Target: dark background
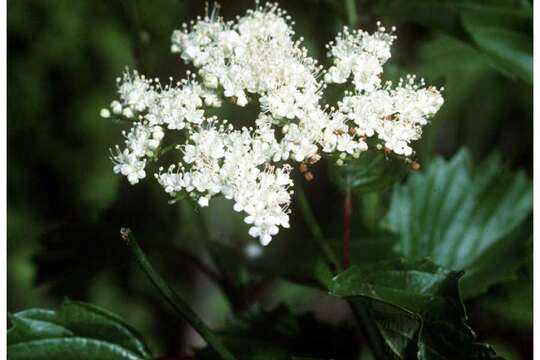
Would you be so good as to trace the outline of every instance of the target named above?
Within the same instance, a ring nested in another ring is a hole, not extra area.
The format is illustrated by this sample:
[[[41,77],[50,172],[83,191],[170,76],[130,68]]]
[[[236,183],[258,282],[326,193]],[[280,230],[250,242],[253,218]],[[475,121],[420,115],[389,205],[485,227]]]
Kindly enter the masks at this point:
[[[193,254],[200,254],[202,238],[212,237],[239,253],[250,241],[246,226],[227,201],[213,200],[213,205],[201,212],[187,203],[167,205],[167,196],[154,181],[145,181],[134,187],[112,173],[108,149],[121,141],[121,127],[97,115],[115,96],[115,78],[129,65],[152,77],[182,77],[187,67],[169,51],[171,31],[205,11],[202,1],[116,1],[29,0],[8,2],[8,311],[15,311],[30,307],[56,307],[64,297],[94,302],[119,314],[142,331],[159,353],[179,353],[198,341],[185,325],[176,322],[132,263],[117,233],[120,227],[129,225],[168,279],[192,300],[196,310],[213,326],[221,325],[231,309],[220,291],[193,267]],[[398,27],[392,58],[385,67],[385,79],[393,79],[410,72],[425,78],[427,83],[445,87],[445,104],[416,146],[423,165],[438,153],[448,158],[462,147],[469,147],[477,161],[497,150],[513,169],[522,169],[532,176],[532,1],[392,1],[382,0],[358,2],[358,26],[373,32],[376,20]],[[532,325],[531,259],[517,280],[492,288],[489,293],[467,304],[474,329],[508,359],[523,359],[531,357]],[[351,17],[339,1],[298,0],[279,3],[295,18],[297,35],[303,35],[313,57],[325,60],[324,46]],[[327,296],[294,284],[279,280],[254,293],[268,307],[280,300],[299,309],[315,309],[321,317],[339,317]],[[329,181],[324,161],[315,168],[316,180],[306,187],[313,207],[328,234],[338,234],[341,215],[339,192]],[[275,266],[284,261],[279,254],[304,254],[307,231],[300,218],[292,218],[292,228],[281,233],[267,251],[276,254]],[[222,15],[228,20],[254,6],[253,1],[222,1]],[[470,21],[501,29],[481,38],[470,35]],[[249,111],[236,115],[226,109],[225,117],[243,122],[254,118]],[[286,266],[302,266],[293,262]]]

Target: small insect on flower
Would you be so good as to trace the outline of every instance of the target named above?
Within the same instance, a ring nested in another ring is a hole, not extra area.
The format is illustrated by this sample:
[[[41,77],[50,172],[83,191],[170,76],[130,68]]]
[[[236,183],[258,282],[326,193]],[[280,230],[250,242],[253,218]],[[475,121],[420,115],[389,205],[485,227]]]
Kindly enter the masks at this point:
[[[130,130],[123,132],[124,148],[117,146],[111,156],[114,172],[125,176],[132,185],[146,177],[147,165],[163,159],[162,145],[167,138],[167,148],[178,149],[174,164],[154,170],[156,180],[174,200],[183,195],[191,197],[201,207],[209,206],[212,198],[220,195],[232,201],[234,211],[245,213],[244,222],[249,225],[248,235],[259,239],[261,245],[268,245],[281,228],[288,228],[293,184],[291,172],[296,165],[306,181],[311,181],[316,177],[308,168],[321,159],[321,154],[336,155],[337,164],[345,166],[348,158],[357,158],[372,145],[389,156],[393,154],[408,158],[414,154],[411,143],[420,138],[423,128],[444,103],[439,90],[410,75],[395,85],[383,81],[383,66],[391,57],[390,47],[396,38],[393,28],[389,31],[379,23],[374,33],[346,28],[326,47],[333,64],[327,69],[310,57],[301,37],[296,38],[290,17],[274,3],[260,5],[257,1],[257,6],[231,22],[219,17],[217,9],[172,32],[171,51],[178,54],[182,60],[196,68],[195,72],[188,71],[184,79],[163,84],[158,80],[128,70],[117,79],[118,99],[111,101],[110,108],[99,111],[102,118],[120,117],[132,124]],[[232,122],[208,114],[208,110],[229,101],[239,107],[244,107],[255,99],[260,111],[250,127],[238,127]],[[351,83],[352,91],[346,91],[336,105],[325,104],[324,92],[329,83]],[[411,168],[419,167],[416,162],[411,162]]]
[[[383,119],[389,121],[395,121],[399,120],[400,114],[399,112],[395,112],[395,113],[388,115],[384,116]]]

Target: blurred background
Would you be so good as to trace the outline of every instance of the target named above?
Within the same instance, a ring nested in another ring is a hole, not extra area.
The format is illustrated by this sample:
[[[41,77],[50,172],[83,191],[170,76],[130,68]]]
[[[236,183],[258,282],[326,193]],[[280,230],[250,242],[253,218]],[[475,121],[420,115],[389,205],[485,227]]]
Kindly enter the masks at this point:
[[[121,141],[121,126],[97,115],[116,95],[115,79],[127,65],[155,78],[182,78],[187,68],[170,50],[169,34],[183,23],[204,14],[204,2],[192,0],[120,1],[25,0],[8,2],[8,312],[31,307],[56,307],[64,297],[92,302],[117,313],[142,332],[159,354],[181,354],[200,342],[188,328],[171,317],[166,305],[161,301],[128,256],[118,234],[120,226],[130,226],[153,261],[212,326],[222,325],[233,309],[246,304],[228,302],[223,294],[231,291],[228,282],[244,285],[243,289],[267,307],[283,301],[296,310],[312,309],[322,318],[339,320],[339,309],[326,294],[286,281],[260,281],[239,265],[239,259],[257,255],[262,251],[247,234],[247,227],[227,201],[213,200],[213,205],[201,211],[188,203],[167,204],[168,198],[157,183],[147,180],[134,187],[112,173],[108,149]],[[482,1],[388,0],[358,1],[356,17],[341,1],[296,0],[279,2],[296,20],[295,28],[315,58],[326,60],[324,47],[346,23],[355,22],[364,30],[373,31],[377,20],[398,29],[392,58],[385,66],[385,79],[396,79],[410,72],[426,79],[426,83],[444,87],[445,104],[416,146],[421,164],[427,164],[437,153],[447,158],[463,147],[469,148],[477,162],[496,150],[512,169],[522,169],[532,178],[532,0]],[[472,326],[484,341],[492,343],[507,359],[524,359],[532,357],[532,250],[530,259],[520,271],[518,279],[493,287],[489,293],[467,303]],[[314,250],[302,218],[293,216],[291,229],[282,232],[262,256],[267,268],[299,273]],[[317,217],[323,220],[325,234],[340,236],[341,195],[328,178],[325,162],[320,162],[313,171],[317,179],[305,187]],[[216,286],[204,273],[208,258],[214,256],[228,275],[226,285]],[[223,1],[221,13],[228,20],[254,6],[254,1]],[[224,117],[243,123],[255,118],[252,110],[238,112],[227,108]],[[357,218],[365,215],[355,210]]]

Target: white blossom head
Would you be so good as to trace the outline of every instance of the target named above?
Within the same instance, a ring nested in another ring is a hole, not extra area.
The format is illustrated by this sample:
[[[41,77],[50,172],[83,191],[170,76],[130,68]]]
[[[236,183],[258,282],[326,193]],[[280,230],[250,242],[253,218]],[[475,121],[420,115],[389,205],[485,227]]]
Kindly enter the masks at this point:
[[[183,194],[189,196],[201,207],[209,206],[213,197],[220,195],[232,201],[234,210],[245,214],[244,220],[249,226],[248,233],[266,246],[282,228],[289,227],[290,204],[293,193],[292,169],[298,165],[303,169],[321,158],[321,154],[336,155],[341,163],[349,157],[357,158],[371,146],[404,157],[414,156],[412,142],[420,138],[423,128],[442,105],[443,100],[439,90],[410,75],[395,86],[382,80],[383,66],[391,58],[390,48],[396,36],[379,24],[374,34],[346,28],[327,46],[332,65],[326,70],[311,56],[293,30],[291,18],[275,3],[260,5],[232,21],[226,21],[218,16],[217,11],[184,25],[172,33],[171,50],[185,62],[194,66],[196,72],[188,72],[185,79],[162,86],[158,80],[127,71],[118,80],[118,99],[112,102],[109,109],[102,109],[101,114],[104,118],[122,118],[133,123],[131,129],[124,133],[125,148],[117,147],[111,156],[114,172],[125,176],[132,185],[146,177],[146,165],[160,160],[162,154],[171,149],[176,150],[176,162],[158,169],[154,176],[158,182],[173,199]],[[251,102],[260,106],[259,114],[250,127],[241,127],[207,112],[211,108],[219,108],[225,100],[242,108]],[[324,103],[324,88],[331,83],[350,83],[350,89],[335,106]],[[314,177],[310,171],[302,171],[306,179]]]

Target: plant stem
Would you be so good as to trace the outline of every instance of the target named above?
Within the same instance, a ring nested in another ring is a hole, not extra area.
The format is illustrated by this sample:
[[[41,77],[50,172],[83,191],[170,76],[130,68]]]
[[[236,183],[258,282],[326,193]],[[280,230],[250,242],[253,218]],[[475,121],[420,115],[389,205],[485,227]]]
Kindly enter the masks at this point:
[[[308,201],[301,183],[297,182],[295,189],[295,198],[303,214],[305,220],[313,236],[317,242],[322,252],[325,259],[330,265],[332,270],[339,270],[339,263],[336,256],[331,248],[327,242],[324,236],[312,211]]]
[[[375,358],[380,360],[388,358],[385,354],[384,348],[380,334],[370,312],[367,307],[357,306],[354,302],[348,301],[354,317],[366,339],[369,347],[372,351]],[[352,194],[350,184],[346,189],[344,201],[343,241],[343,252],[342,257],[344,271],[350,266],[350,223],[352,211]],[[346,14],[347,22],[350,27],[356,27],[358,20],[358,14],[356,4],[356,0],[344,0],[344,11]]]
[[[358,306],[352,302],[349,302],[351,309],[356,320],[360,326],[372,351],[376,359],[383,359],[385,358],[380,336],[376,326],[368,309],[362,306]],[[345,270],[350,266],[350,225],[352,210],[352,194],[351,187],[347,186],[345,191],[344,204],[343,238],[343,252],[342,256],[343,268]]]
[[[148,277],[164,298],[172,307],[178,315],[189,323],[201,336],[216,353],[224,360],[234,360],[236,359],[226,348],[218,338],[199,317],[189,306],[184,300],[179,297],[176,293],[163,279],[154,269],[137,243],[130,229],[122,228],[120,231],[122,237],[128,245],[139,266]]]
[[[296,199],[302,211],[305,220],[313,235],[317,241],[323,252],[325,259],[339,270],[339,264],[334,253],[326,241],[309,205],[303,187],[299,181],[295,188],[295,193]],[[363,333],[376,359],[385,359],[383,347],[375,325],[367,309],[356,305],[352,302],[348,301],[353,314]],[[350,200],[349,198],[350,209],[352,210],[352,193],[349,191]]]
[[[347,18],[348,25],[352,27],[355,27],[357,23],[358,19],[358,14],[356,4],[356,0],[344,0],[344,8]]]
[[[345,194],[344,203],[344,209],[343,232],[342,266],[344,270],[348,269],[350,262],[350,225],[352,209],[352,197],[351,190],[350,186],[347,186]]]

